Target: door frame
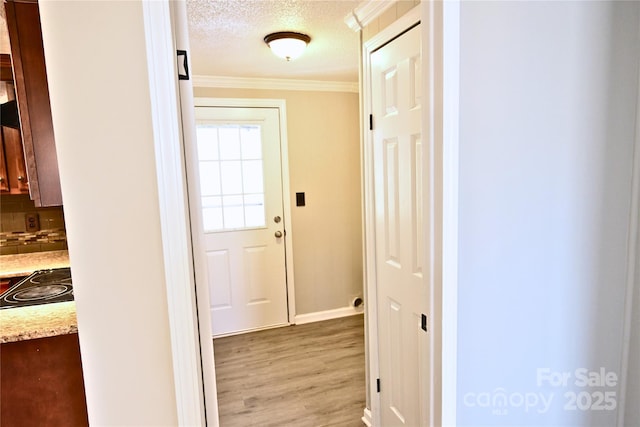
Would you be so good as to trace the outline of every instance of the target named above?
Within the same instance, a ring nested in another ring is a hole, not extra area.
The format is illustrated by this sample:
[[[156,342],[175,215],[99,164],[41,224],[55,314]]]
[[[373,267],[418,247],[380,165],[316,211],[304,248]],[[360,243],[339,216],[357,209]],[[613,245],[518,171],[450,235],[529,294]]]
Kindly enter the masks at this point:
[[[634,332],[634,317],[639,317],[640,306],[636,303],[639,299],[636,293],[640,291],[640,155],[640,68],[637,77],[638,84],[636,99],[636,127],[633,156],[629,229],[629,238],[627,244],[627,252],[628,256],[623,331],[623,337],[620,376],[620,392],[618,398],[618,412],[617,427],[624,427],[628,401],[630,372],[634,372],[635,366],[629,365],[633,363],[632,354],[632,337]]]
[[[165,1],[141,2],[146,43],[149,85],[151,97],[150,104],[156,160],[159,206],[164,263],[165,286],[173,362],[173,373],[178,425],[219,425],[213,361],[213,345],[203,345],[201,323],[210,319],[207,314],[198,314],[193,266],[191,232],[188,204],[184,155],[184,139],[192,130],[189,125],[193,112],[185,114],[185,105],[192,105],[192,98],[184,95],[192,92],[191,80],[179,80],[176,57],[176,47],[189,42],[185,38],[187,16],[185,3]]]
[[[430,347],[429,382],[429,422],[431,426],[456,424],[457,338],[458,198],[458,160],[459,76],[459,0],[449,2],[425,1],[405,14],[362,45],[362,90],[363,122],[362,157],[365,303],[367,321],[366,332],[367,339],[366,350],[369,366],[367,382],[371,408],[365,408],[363,420],[367,425],[380,426],[380,396],[377,390],[379,371],[377,305],[374,172],[373,167],[373,135],[369,128],[372,99],[371,54],[376,50],[417,23],[421,22],[422,62],[422,97],[423,101],[422,132],[426,147],[423,163],[424,176],[425,256],[423,265],[427,266],[430,299],[429,314]]]
[[[293,235],[291,219],[291,198],[289,172],[287,128],[286,115],[286,101],[282,99],[229,98],[194,97],[194,108],[203,107],[239,108],[264,108],[277,109],[279,122],[281,177],[283,210],[283,222],[285,233],[284,243],[285,247],[285,268],[287,295],[287,321],[289,325],[295,323],[295,300],[293,254]],[[197,162],[197,155],[194,145],[195,141],[185,143],[188,162]],[[204,248],[198,238],[193,237],[194,259],[204,252]],[[201,221],[200,212],[195,209],[191,209],[192,222]],[[199,180],[194,177],[188,177],[191,188],[199,189]],[[205,306],[199,304],[199,309],[204,310]],[[196,287],[200,286],[196,281]],[[208,304],[208,299],[204,302]]]
[[[377,381],[379,377],[379,338],[377,298],[378,293],[376,255],[375,208],[374,140],[372,131],[369,127],[369,120],[362,120],[367,126],[363,129],[362,166],[363,171],[364,251],[364,257],[365,307],[367,319],[367,342],[366,347],[369,363],[369,377],[367,382],[371,399],[371,424],[378,427],[381,421],[380,404],[380,395],[377,390]],[[373,52],[417,23],[421,21],[420,8],[415,8],[363,44],[363,90],[362,94],[363,102],[363,115],[366,119],[372,115],[372,91],[371,56]],[[365,418],[369,415],[365,412]]]

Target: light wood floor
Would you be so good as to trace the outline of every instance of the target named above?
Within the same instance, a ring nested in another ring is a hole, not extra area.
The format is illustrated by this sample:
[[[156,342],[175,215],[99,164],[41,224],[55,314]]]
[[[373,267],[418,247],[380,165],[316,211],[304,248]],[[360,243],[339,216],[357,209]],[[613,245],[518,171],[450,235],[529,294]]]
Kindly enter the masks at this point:
[[[362,314],[345,318],[268,330],[229,337],[214,339],[214,344],[218,397],[221,427],[275,426],[282,427],[315,427],[326,426],[363,427],[361,419],[365,405],[365,390],[364,327]]]

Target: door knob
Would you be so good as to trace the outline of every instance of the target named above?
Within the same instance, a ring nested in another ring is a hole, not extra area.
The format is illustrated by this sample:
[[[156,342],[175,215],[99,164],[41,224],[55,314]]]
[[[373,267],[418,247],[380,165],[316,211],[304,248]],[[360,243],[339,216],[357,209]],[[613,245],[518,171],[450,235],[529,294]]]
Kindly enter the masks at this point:
[[[274,222],[276,223],[280,223],[281,219],[281,217],[279,216],[275,216],[274,218]]]
[[[280,231],[276,231],[275,233],[275,237],[277,238],[281,238],[283,235],[284,234]]]

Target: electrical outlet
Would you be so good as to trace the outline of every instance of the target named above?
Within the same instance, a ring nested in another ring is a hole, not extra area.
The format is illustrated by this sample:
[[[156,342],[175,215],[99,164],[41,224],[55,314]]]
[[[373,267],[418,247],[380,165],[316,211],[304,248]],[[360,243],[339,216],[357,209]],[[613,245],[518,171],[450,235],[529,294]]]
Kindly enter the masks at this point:
[[[25,216],[26,231],[30,231],[32,232],[39,231],[40,229],[39,217],[37,213],[26,213]]]

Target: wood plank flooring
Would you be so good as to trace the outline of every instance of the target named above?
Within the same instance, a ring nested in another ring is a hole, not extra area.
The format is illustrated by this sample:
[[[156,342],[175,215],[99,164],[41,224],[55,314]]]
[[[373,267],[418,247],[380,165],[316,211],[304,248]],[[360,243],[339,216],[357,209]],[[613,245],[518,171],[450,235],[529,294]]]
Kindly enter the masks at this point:
[[[360,427],[364,425],[361,420],[365,403],[364,327],[362,314],[343,318],[262,331],[216,339],[214,343],[220,422],[221,427],[271,426],[276,427]]]

